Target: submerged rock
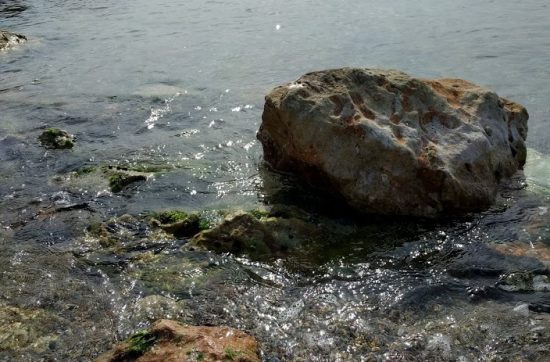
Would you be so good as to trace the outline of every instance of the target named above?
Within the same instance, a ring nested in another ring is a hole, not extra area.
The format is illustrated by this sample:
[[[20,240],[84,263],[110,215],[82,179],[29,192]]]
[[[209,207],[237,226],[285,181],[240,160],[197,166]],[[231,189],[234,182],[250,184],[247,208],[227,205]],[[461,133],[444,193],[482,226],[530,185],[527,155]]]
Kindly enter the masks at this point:
[[[171,320],[160,320],[152,326],[150,330],[137,333],[126,341],[116,346],[110,351],[99,357],[95,362],[106,362],[138,360],[142,362],[151,361],[226,361],[259,362],[259,346],[256,340],[242,331],[227,327],[186,326]]]
[[[138,299],[133,307],[131,315],[133,320],[152,322],[164,318],[182,318],[185,314],[185,305],[183,301],[179,301],[171,298],[159,295],[152,295]]]
[[[308,73],[295,82],[275,88],[267,97],[258,138],[263,146],[265,161],[275,169],[296,173],[309,183],[339,194],[352,206],[362,212],[391,215],[408,215],[430,217],[481,210],[491,205],[495,201],[498,180],[510,176],[523,167],[526,157],[527,111],[520,105],[505,99],[486,89],[460,79],[420,80],[399,71],[346,68]]]
[[[153,172],[143,171],[139,171],[142,169],[147,171],[147,167],[132,169],[125,167],[106,165],[99,165],[95,166],[85,166],[67,174],[54,176],[53,181],[64,185],[70,189],[76,190],[87,189],[87,190],[94,189],[98,192],[109,190],[114,193],[118,193],[124,190],[130,185],[149,180],[154,174]]]
[[[187,214],[189,213],[179,210],[169,210],[153,214],[150,221],[153,226],[159,227],[166,232],[177,237],[188,237],[193,236],[203,230],[208,229],[210,225],[209,221],[197,213]]]
[[[93,242],[98,244],[100,248],[113,248],[118,254],[133,251],[146,251],[155,246],[162,245],[168,241],[169,237],[164,232],[160,231],[151,230],[146,222],[131,215],[126,214],[121,216],[110,219],[106,221],[93,223],[86,228],[87,238],[89,243]]]
[[[550,278],[546,275],[535,275],[534,273],[525,271],[521,272],[514,272],[503,276],[497,284],[498,288],[510,292],[545,292],[550,291]]]
[[[550,270],[550,247],[542,242],[534,243],[519,242],[514,242],[488,245],[493,249],[503,255],[508,256],[514,256],[522,258],[531,258],[541,263],[545,268]]]
[[[57,317],[40,308],[35,308],[27,309],[14,306],[5,305],[0,302],[0,351],[13,351],[32,350],[43,353],[48,350],[50,344],[55,342],[59,337],[56,333],[52,333],[58,325],[60,321]]]
[[[48,128],[38,137],[42,145],[43,146],[50,149],[71,149],[74,145],[74,136],[63,130],[56,128]]]
[[[270,257],[290,250],[309,240],[323,240],[327,232],[317,225],[295,218],[286,218],[272,217],[266,212],[255,210],[249,212],[239,211],[230,214],[218,225],[210,230],[206,230],[194,236],[191,242],[191,246],[221,252],[230,252],[236,254],[247,254],[253,258]]]
[[[23,35],[18,34],[10,32],[4,30],[0,30],[0,50],[6,49],[13,46],[23,42],[27,40],[27,38]]]
[[[148,175],[143,173],[139,172],[120,170],[109,172],[108,178],[110,187],[112,192],[116,193],[120,192],[127,186],[133,183],[141,181],[145,181],[148,179]]]

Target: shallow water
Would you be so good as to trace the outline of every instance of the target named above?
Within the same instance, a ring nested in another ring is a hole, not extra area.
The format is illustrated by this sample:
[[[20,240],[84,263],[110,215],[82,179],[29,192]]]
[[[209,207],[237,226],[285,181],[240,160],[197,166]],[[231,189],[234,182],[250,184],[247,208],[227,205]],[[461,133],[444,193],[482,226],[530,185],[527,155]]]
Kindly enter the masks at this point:
[[[550,317],[536,308],[550,303],[549,292],[510,293],[491,288],[503,273],[529,269],[547,275],[549,266],[529,256],[547,255],[550,244],[550,148],[549,27],[550,7],[542,0],[517,2],[453,1],[323,1],[93,1],[0,1],[0,27],[27,35],[29,42],[0,55],[0,316],[0,360],[89,360],[157,317],[170,317],[190,323],[236,326],[252,333],[261,343],[265,360],[481,360],[540,359],[548,352]],[[253,207],[281,202],[306,207],[319,202],[289,181],[261,167],[261,148],[254,136],[262,116],[263,96],[273,87],[311,70],[345,66],[398,68],[421,77],[458,77],[471,80],[525,105],[530,113],[528,144],[530,151],[525,173],[503,187],[498,204],[486,213],[438,223],[368,220],[326,213],[317,203],[318,222],[352,231],[347,242],[316,241],[281,259],[256,261],[249,258],[179,250],[186,240],[157,240],[135,224],[128,239],[137,241],[121,255],[102,249],[84,233],[89,224],[125,214],[142,215],[161,209],[212,210]],[[119,194],[109,193],[101,181],[90,177],[81,183],[63,179],[69,172],[96,165],[155,168],[162,171],[146,182],[134,184]],[[45,151],[36,138],[45,127],[64,128],[77,137],[77,146],[71,151]],[[63,207],[81,204],[84,208],[61,211]],[[529,302],[531,310],[513,308]]]

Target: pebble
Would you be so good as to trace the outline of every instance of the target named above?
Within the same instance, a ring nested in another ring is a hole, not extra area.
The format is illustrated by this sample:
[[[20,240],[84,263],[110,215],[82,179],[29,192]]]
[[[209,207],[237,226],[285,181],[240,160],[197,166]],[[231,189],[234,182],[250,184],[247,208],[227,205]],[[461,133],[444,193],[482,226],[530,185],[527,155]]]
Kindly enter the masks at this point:
[[[528,317],[529,313],[529,304],[527,303],[523,303],[513,308],[513,311],[518,314],[525,317]]]

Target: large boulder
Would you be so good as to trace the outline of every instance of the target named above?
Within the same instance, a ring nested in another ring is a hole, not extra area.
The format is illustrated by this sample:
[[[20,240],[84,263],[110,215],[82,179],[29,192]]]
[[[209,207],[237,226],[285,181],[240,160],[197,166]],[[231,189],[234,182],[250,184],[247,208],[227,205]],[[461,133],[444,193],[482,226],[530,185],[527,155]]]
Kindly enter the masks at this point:
[[[258,138],[263,146],[265,161],[274,169],[298,174],[303,180],[342,196],[353,207],[366,213],[431,217],[482,210],[494,203],[498,181],[510,176],[523,167],[526,158],[527,112],[524,107],[501,97],[489,90],[460,79],[446,79],[426,80],[414,78],[400,71],[388,70],[343,68],[309,73],[292,83],[277,87],[267,95]]]

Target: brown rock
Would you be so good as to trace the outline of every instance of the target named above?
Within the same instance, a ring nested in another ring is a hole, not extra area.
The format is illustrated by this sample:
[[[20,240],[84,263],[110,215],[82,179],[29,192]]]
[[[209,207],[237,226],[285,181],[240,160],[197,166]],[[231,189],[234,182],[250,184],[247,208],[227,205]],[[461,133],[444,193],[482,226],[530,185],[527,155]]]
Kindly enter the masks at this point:
[[[488,90],[463,80],[455,79],[420,80],[398,71],[386,70],[344,68],[310,73],[303,76],[295,82],[275,88],[267,97],[258,138],[263,145],[265,161],[275,169],[296,173],[309,183],[340,194],[350,205],[363,212],[392,215],[436,216],[482,210],[494,202],[499,179],[510,176],[523,167],[526,158],[527,112],[522,106],[502,98]]]
[[[136,334],[127,341],[117,345],[110,351],[99,357],[95,362],[116,362],[127,361],[150,362],[179,361],[183,362],[190,361],[227,361],[260,362],[258,343],[250,336],[242,331],[227,327],[186,326],[171,320],[160,320],[152,326],[148,332]]]
[[[511,242],[499,244],[492,244],[491,247],[495,250],[504,255],[510,255],[520,257],[526,257],[533,258],[539,261],[543,265],[550,270],[550,247],[543,243],[544,242],[529,243],[517,241],[518,242]]]

